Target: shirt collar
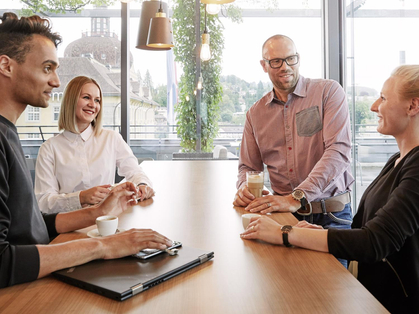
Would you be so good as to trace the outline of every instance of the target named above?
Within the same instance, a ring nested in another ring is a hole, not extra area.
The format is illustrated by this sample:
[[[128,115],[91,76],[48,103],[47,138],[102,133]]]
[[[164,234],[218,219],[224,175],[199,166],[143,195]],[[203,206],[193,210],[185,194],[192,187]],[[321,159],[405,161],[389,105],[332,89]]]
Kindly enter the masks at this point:
[[[306,79],[302,76],[300,74],[300,76],[295,89],[293,93],[294,94],[297,96],[304,98],[308,97],[307,96],[307,84]]]
[[[307,88],[306,79],[302,76],[300,74],[296,87],[292,93],[290,94],[296,94],[294,95],[304,98],[308,97],[307,96]],[[275,98],[273,97],[275,96],[274,89],[271,90],[271,91],[264,96],[264,101],[266,106],[267,105],[273,102],[278,103],[283,103]]]
[[[80,136],[82,139],[82,140],[86,142],[90,137],[93,133],[93,128],[91,124],[89,124],[88,128],[81,133],[79,134],[70,132],[70,131],[65,130],[63,133],[64,136],[71,142],[75,142],[78,137]]]

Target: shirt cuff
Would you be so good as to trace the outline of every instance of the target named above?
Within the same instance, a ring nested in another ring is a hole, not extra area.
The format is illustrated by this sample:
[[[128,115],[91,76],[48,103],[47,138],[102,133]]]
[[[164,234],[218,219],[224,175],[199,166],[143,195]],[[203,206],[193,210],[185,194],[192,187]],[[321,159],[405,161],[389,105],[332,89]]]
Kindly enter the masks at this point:
[[[65,210],[67,212],[75,210],[82,208],[82,206],[80,200],[80,191],[76,192],[70,193],[67,194],[67,202]]]
[[[37,247],[34,245],[20,245],[16,246],[11,246],[11,250],[13,250],[13,265],[11,265],[11,270],[10,279],[7,285],[9,286],[27,282],[33,281],[37,279],[39,273],[40,263],[39,253]]]

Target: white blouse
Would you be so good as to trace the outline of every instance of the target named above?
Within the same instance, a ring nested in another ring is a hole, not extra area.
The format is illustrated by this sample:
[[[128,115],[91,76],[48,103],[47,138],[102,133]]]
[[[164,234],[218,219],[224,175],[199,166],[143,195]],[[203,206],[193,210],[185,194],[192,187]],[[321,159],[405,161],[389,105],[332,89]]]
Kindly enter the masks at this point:
[[[132,151],[120,134],[114,131],[103,129],[99,136],[94,136],[93,129],[90,125],[86,130],[79,134],[66,131],[48,140],[40,147],[37,159],[35,173],[35,193],[41,211],[45,213],[68,212],[82,207],[79,197],[80,191],[104,184],[114,184],[116,169],[118,167],[118,175],[135,184],[144,183],[151,186],[151,182],[142,169]]]

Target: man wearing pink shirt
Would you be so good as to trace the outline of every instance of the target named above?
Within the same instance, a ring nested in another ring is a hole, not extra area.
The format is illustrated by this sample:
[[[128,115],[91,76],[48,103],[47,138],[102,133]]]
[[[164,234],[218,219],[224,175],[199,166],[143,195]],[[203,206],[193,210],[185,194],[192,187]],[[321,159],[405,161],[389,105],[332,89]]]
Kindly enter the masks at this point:
[[[260,62],[264,71],[268,74],[273,84],[273,89],[252,106],[247,113],[241,146],[237,186],[238,190],[233,205],[246,207],[247,211],[265,214],[274,211],[291,211],[300,220],[305,220],[325,227],[346,228],[350,229],[352,218],[349,189],[354,180],[350,172],[351,139],[348,107],[344,90],[336,81],[321,79],[308,79],[299,75],[300,58],[293,40],[280,34],[269,38],[264,44],[262,50],[263,58]],[[269,191],[264,191],[264,196],[256,199],[248,190],[246,184],[246,171],[263,171],[265,163],[267,166],[274,195],[267,195]]]

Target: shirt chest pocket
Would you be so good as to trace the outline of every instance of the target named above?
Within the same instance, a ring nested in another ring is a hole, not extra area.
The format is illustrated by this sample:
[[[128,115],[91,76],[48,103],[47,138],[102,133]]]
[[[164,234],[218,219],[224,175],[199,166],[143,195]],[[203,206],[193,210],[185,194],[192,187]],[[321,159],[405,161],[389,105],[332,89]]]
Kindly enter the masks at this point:
[[[322,129],[322,123],[318,106],[314,106],[316,107],[311,107],[301,111],[296,114],[296,118],[297,132],[298,136],[303,137],[311,137]]]

